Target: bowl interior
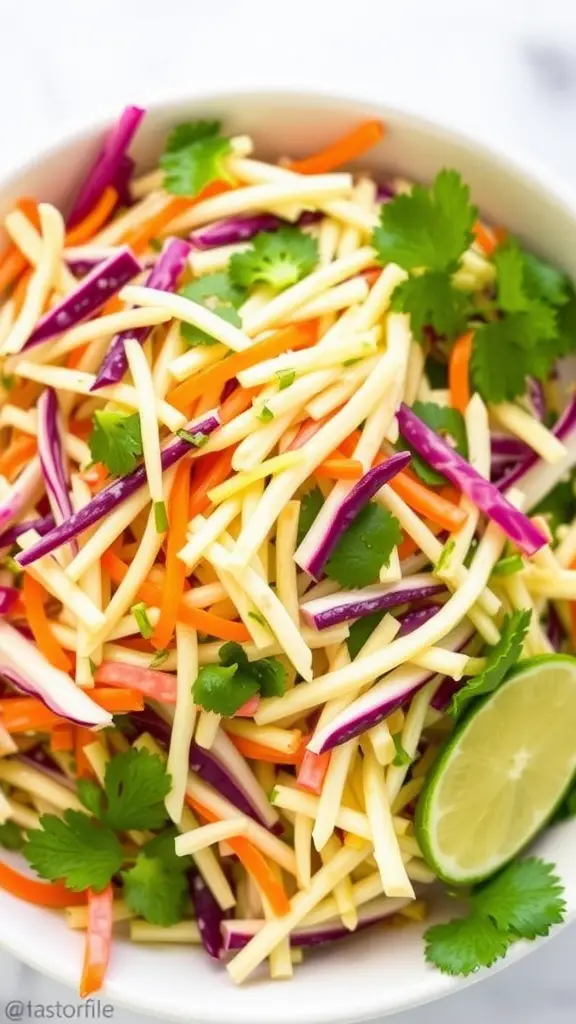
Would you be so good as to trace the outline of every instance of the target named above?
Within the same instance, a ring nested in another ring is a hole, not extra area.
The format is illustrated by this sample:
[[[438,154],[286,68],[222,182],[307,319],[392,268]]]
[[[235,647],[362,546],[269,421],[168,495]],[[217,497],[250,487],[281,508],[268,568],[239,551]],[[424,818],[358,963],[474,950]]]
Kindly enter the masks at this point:
[[[299,155],[318,148],[366,116],[382,116],[389,128],[385,139],[362,164],[378,177],[391,171],[427,181],[443,166],[459,168],[483,214],[523,237],[527,244],[576,277],[576,206],[551,186],[513,163],[437,126],[367,102],[319,95],[255,93],[184,100],[151,108],[140,131],[134,153],[142,171],[152,167],[168,129],[180,120],[221,116],[228,132],[252,134],[259,156]],[[138,947],[118,938],[115,942],[106,995],[123,1004],[161,1017],[230,1024],[256,1024],[361,1020],[390,1013],[444,995],[464,983],[444,976],[424,964],[421,925],[396,930],[376,929],[307,956],[287,989],[263,976],[239,990],[233,987],[224,972],[194,947]],[[22,903],[0,891],[0,944],[44,972],[75,986],[80,975],[83,952],[82,935],[70,931],[59,916]],[[18,195],[32,194],[66,208],[81,177],[93,158],[104,130],[104,126],[87,130],[38,157],[0,186],[0,217]],[[537,844],[538,853],[555,862],[565,883],[569,917],[576,917],[576,823],[567,823],[548,832]],[[507,963],[535,946],[521,942],[514,947]],[[435,905],[435,917],[442,917],[442,898]]]

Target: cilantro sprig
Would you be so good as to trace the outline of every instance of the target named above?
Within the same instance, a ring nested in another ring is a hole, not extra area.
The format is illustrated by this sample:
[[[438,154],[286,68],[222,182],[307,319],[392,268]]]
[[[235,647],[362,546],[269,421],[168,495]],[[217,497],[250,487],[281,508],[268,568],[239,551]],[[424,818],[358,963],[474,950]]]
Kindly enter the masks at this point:
[[[489,649],[485,667],[481,673],[470,678],[465,685],[454,694],[448,710],[451,715],[458,717],[469,702],[479,696],[491,693],[498,688],[510,669],[518,660],[522,652],[523,643],[530,624],[532,611],[527,609],[518,611],[505,618],[498,643]]]
[[[139,853],[133,866],[122,872],[123,890],[124,899],[132,911],[150,923],[164,927],[168,927],[181,921],[185,913],[188,900],[188,885],[187,872],[191,865],[191,857],[178,857],[174,851],[175,830],[170,829],[151,840]]]
[[[166,191],[176,195],[195,196],[208,184],[215,180],[232,181],[224,160],[231,152],[230,140],[220,134],[220,121],[198,121],[179,125],[169,135],[164,153],[160,158],[160,166],[165,172],[163,185]]]
[[[227,322],[236,327],[241,327],[242,323],[238,310],[245,297],[245,290],[232,282],[228,274],[224,270],[203,276],[181,288],[179,294],[205,307]],[[180,329],[183,340],[191,347],[202,346],[210,346],[216,344],[216,340],[206,332],[190,324],[182,323]]]
[[[235,284],[244,288],[249,288],[257,284],[267,284],[279,292],[296,283],[310,272],[318,261],[318,246],[315,240],[297,227],[287,226],[273,232],[261,232],[254,237],[251,247],[247,251],[234,255],[230,261],[230,277]]]
[[[565,908],[562,886],[551,865],[538,858],[515,861],[490,881],[475,890],[469,898],[468,915],[429,928],[425,933],[425,959],[446,974],[468,976],[483,967],[489,967],[506,954],[510,946],[519,939],[533,940],[537,937],[548,935],[551,928],[564,920]]]
[[[0,825],[0,847],[12,851],[21,851],[25,845],[25,839],[22,830],[14,822],[10,820]]]
[[[206,710],[215,712],[224,716],[231,716],[251,698],[259,693],[262,697],[282,696],[285,687],[286,671],[280,660],[272,657],[250,662],[241,646],[232,642],[223,645],[219,650],[219,665],[202,666],[193,687],[194,701]]]
[[[311,528],[321,509],[324,503],[324,499],[322,493],[317,486],[304,494],[301,500],[297,534],[297,543],[300,544]]]
[[[88,442],[93,461],[104,464],[112,476],[122,476],[130,472],[135,468],[137,461],[143,454],[139,413],[129,414],[104,410],[96,410],[93,420],[93,429]]]
[[[325,574],[345,588],[358,588],[367,586],[377,581],[381,567],[388,564],[393,550],[402,540],[402,532],[398,520],[389,512],[373,502],[369,502],[359,513],[340,539],[325,567]]]

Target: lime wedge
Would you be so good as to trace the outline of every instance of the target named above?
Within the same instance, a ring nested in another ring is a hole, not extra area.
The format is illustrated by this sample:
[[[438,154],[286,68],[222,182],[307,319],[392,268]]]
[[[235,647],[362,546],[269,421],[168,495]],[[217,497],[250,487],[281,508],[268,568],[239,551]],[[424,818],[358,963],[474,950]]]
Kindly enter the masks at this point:
[[[576,658],[562,655],[543,655],[521,662],[501,687],[472,709],[450,738],[432,768],[419,800],[416,818],[416,836],[427,861],[442,879],[453,884],[471,884],[488,877],[510,860],[533,838],[553,813],[569,785],[576,769]]]

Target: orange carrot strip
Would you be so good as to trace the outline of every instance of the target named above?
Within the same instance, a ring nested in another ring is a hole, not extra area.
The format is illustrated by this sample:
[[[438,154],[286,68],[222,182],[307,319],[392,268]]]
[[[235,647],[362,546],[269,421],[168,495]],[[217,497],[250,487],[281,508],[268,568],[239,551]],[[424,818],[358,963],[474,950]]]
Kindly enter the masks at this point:
[[[177,616],[178,620],[200,631],[224,640],[230,640],[240,643],[248,641],[249,633],[243,623],[231,622],[214,615],[202,609],[198,609],[188,606],[182,597],[179,604]],[[102,555],[101,564],[115,583],[120,583],[128,571],[128,566],[113,552],[109,550]],[[156,607],[161,607],[162,595],[162,589],[149,581],[144,581],[140,586],[137,593],[139,598],[147,604]]]
[[[92,487],[98,487],[98,488],[104,484],[108,477],[108,470],[102,463],[97,462],[79,474],[81,479]]]
[[[473,331],[467,331],[458,338],[451,351],[448,370],[450,398],[452,406],[464,415],[470,399],[470,391],[469,378],[473,339],[474,335]]]
[[[75,369],[80,363],[89,345],[81,345],[67,354],[66,363],[67,368]]]
[[[362,477],[363,473],[363,468],[361,463],[357,460],[342,457],[338,457],[328,458],[316,468],[315,473],[317,477],[339,480],[356,480]]]
[[[14,309],[15,317],[19,315],[24,304],[29,283],[32,276],[32,273],[30,269],[25,269],[15,286],[14,290],[11,297],[14,303]]]
[[[166,570],[162,595],[160,616],[151,639],[153,646],[158,649],[165,649],[173,636],[177,620],[178,610],[183,595],[186,575],[186,566],[177,553],[183,548],[187,535],[191,469],[189,460],[185,459],[178,465],[169,500],[168,514],[169,526],[166,549]]]
[[[290,753],[284,753],[267,747],[255,741],[230,733],[228,737],[240,753],[246,758],[256,761],[260,761],[274,764],[293,765],[300,765],[304,756],[306,743],[310,741],[310,735],[305,738],[306,742],[302,742],[296,752]]]
[[[76,726],[74,730],[74,736],[75,738],[74,747],[76,767],[76,778],[94,778],[94,773],[92,767],[84,752],[84,747],[93,743],[95,738],[93,733],[87,728],[83,726]]]
[[[73,419],[69,421],[68,428],[69,432],[75,436],[85,440],[87,440],[91,433],[93,428],[93,424],[91,419]]]
[[[113,887],[109,884],[102,892],[96,893],[91,889],[87,889],[88,909],[88,923],[85,942],[85,954],[79,992],[81,998],[89,997],[100,990],[103,986],[110,956],[113,925]]]
[[[475,236],[475,240],[483,251],[485,255],[490,256],[493,254],[497,246],[496,240],[492,231],[484,225],[478,220],[473,226],[473,232]]]
[[[184,412],[193,400],[204,393],[209,388],[224,384],[240,372],[264,360],[277,356],[288,350],[296,350],[314,345],[317,339],[317,321],[303,321],[298,324],[289,325],[279,329],[262,341],[240,352],[235,353],[178,385],[168,396],[168,401]]]
[[[247,389],[238,386],[225,400],[219,408],[219,414],[222,425],[226,424],[248,409],[251,406],[253,397],[262,390],[258,387]]]
[[[78,906],[86,903],[86,894],[69,891],[62,883],[51,883],[41,882],[22,874],[0,861],[0,888],[23,901],[39,906],[54,909],[63,909],[69,906]]]
[[[493,226],[492,231],[497,247],[502,244],[506,241],[508,237],[508,233],[507,229],[502,226]]]
[[[66,233],[66,246],[72,246],[82,245],[92,239],[109,219],[118,201],[118,195],[114,187],[108,186],[104,191],[94,207],[77,225]]]
[[[16,245],[10,245],[4,256],[0,269],[0,293],[11,286],[28,266],[28,261]],[[23,197],[17,201],[16,206],[28,219],[36,229],[40,229],[40,223],[37,204],[33,198]]]
[[[234,852],[245,869],[252,877],[259,888],[266,896],[273,910],[277,915],[282,916],[290,911],[290,903],[281,882],[276,878],[263,854],[247,839],[243,837],[234,837],[226,841]],[[213,812],[191,797],[186,796],[186,801],[191,808],[208,822],[214,822],[220,820]]]
[[[380,276],[382,272],[382,267],[373,267],[362,271],[360,276],[364,278],[367,282],[370,288]]]
[[[389,486],[412,508],[444,529],[452,532],[458,530],[466,520],[467,516],[459,507],[452,504],[424,485],[414,480],[403,471],[389,481]]]
[[[42,701],[36,698],[0,698],[0,721],[11,735],[30,731],[41,732],[50,732],[54,727],[68,724],[67,720],[57,715],[45,706]],[[114,714],[134,712],[143,710],[144,704],[142,694],[126,689],[103,688],[90,690],[90,698],[99,706]],[[85,742],[92,742],[94,736],[89,729],[85,731],[92,738]]]
[[[321,754],[316,754],[309,750],[305,750],[300,766],[297,777],[297,782],[300,787],[319,795],[322,790],[323,784],[331,759],[331,751],[327,751]]]
[[[26,383],[19,385],[14,394],[10,396],[11,403],[19,408],[26,410],[30,408],[35,403],[38,396],[40,394],[41,386],[32,381],[27,381]]]
[[[192,481],[190,505],[188,511],[189,520],[200,514],[208,508],[210,504],[208,494],[210,490],[227,479],[232,470],[232,460],[236,445],[223,451],[206,456],[196,468],[194,477]]]
[[[127,233],[123,240],[124,244],[129,245],[135,254],[139,255],[147,249],[151,240],[161,233],[173,220],[202,200],[231,190],[232,186],[228,183],[223,181],[214,181],[208,185],[195,197],[175,197],[158,213],[149,219],[143,224]]]
[[[50,750],[57,752],[72,752],[74,749],[74,730],[72,725],[68,724],[54,726],[50,738]]]
[[[6,477],[11,481],[19,470],[23,467],[36,452],[37,448],[37,443],[36,438],[28,436],[24,436],[13,440],[6,450],[0,455],[0,474]]]
[[[288,165],[291,170],[304,174],[320,174],[329,172],[338,167],[361,156],[383,138],[385,130],[383,123],[378,120],[366,120],[351,131],[326,148],[311,156],[303,159],[290,161]]]
[[[51,625],[45,613],[44,606],[44,587],[27,573],[24,573],[22,595],[28,621],[38,647],[46,659],[56,668],[68,673],[71,668],[71,662],[53,633]]]

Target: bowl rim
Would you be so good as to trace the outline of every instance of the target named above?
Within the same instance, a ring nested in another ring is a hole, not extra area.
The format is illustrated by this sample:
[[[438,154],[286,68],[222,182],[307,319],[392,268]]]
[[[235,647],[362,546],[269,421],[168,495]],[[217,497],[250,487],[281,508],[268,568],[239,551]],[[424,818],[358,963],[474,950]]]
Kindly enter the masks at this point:
[[[442,140],[465,146],[501,169],[516,176],[551,200],[569,216],[576,232],[576,191],[553,170],[518,147],[500,138],[459,130],[441,118],[430,118],[409,107],[378,101],[376,88],[358,87],[352,92],[303,84],[296,87],[256,82],[244,83],[239,90],[207,83],[189,96],[181,89],[154,90],[137,101],[149,113],[155,114],[189,101],[190,107],[215,100],[226,106],[227,101],[248,103],[265,95],[270,102],[309,101],[329,105],[339,101],[346,107],[358,106],[386,121],[387,117]],[[522,941],[515,944],[506,956],[493,967],[465,978],[448,976],[432,969],[427,976],[427,984],[392,1006],[364,1005],[357,1015],[351,1006],[334,1008],[328,1001],[315,1003],[305,1018],[309,1024],[345,1024],[350,1021],[370,1020],[433,1002],[494,975],[534,951],[576,919],[575,900],[562,925],[555,927],[552,935],[529,942]],[[0,171],[0,192],[13,188],[21,178],[68,146],[90,141],[102,135],[118,115],[119,105],[108,100],[94,108],[89,120],[76,116],[62,121],[55,140],[40,137],[37,146],[28,145],[11,157]],[[162,1015],[165,1019],[194,1021],[198,1024],[232,1024],[232,1017],[223,1017],[217,1002],[199,1015],[192,1016],[183,1004],[179,1010],[163,1008],[143,991],[141,1000],[125,993],[120,979],[107,982],[97,997],[102,1004],[110,997],[119,1006],[147,1015]],[[11,941],[9,921],[0,919],[0,948],[45,975],[68,986],[73,986],[75,965],[62,964],[58,970],[43,952],[40,943],[33,947],[29,940]],[[268,1024],[267,1020],[244,1005],[234,1012],[234,1024]],[[292,1024],[293,1016],[288,999],[284,1008],[276,1006],[275,1024]]]

